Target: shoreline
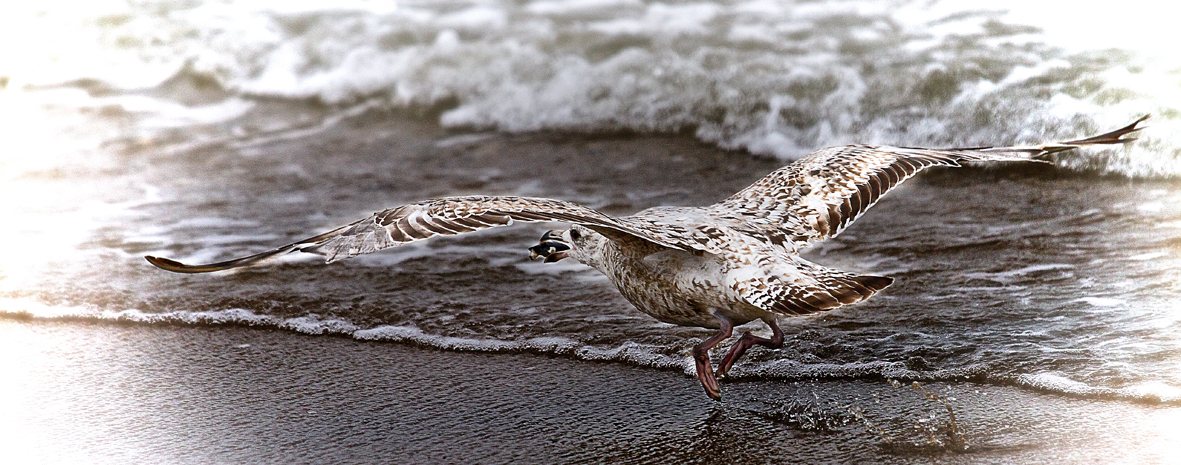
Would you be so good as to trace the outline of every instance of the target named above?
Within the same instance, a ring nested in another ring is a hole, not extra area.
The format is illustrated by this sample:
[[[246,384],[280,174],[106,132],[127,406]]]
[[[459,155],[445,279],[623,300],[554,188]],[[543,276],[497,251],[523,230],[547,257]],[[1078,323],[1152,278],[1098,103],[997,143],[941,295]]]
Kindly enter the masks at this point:
[[[229,327],[121,326],[61,322],[0,320],[0,339],[5,341],[9,423],[3,432],[6,450],[31,462],[127,462],[211,463],[290,460],[297,461],[436,463],[475,462],[483,463],[822,462],[915,463],[937,458],[943,462],[1093,463],[1096,457],[1139,463],[1164,463],[1181,449],[1168,441],[1181,419],[1181,408],[1067,398],[1008,387],[961,383],[923,383],[923,388],[945,400],[942,404],[909,387],[869,380],[777,381],[730,381],[719,404],[705,397],[693,378],[671,371],[524,353],[471,353],[298,334],[279,330]],[[952,452],[946,405],[955,411],[957,431],[968,444],[966,452]]]
[[[330,329],[335,323],[350,324],[342,321],[321,321],[326,327],[312,329],[286,326],[286,322],[214,321],[154,321],[84,316],[42,317],[32,313],[0,311],[0,322],[13,322],[35,324],[78,324],[127,328],[203,329],[250,330],[281,332],[299,337],[320,338],[333,338],[363,343],[402,345],[412,349],[433,352],[487,355],[526,355],[565,360],[573,362],[611,364],[626,367],[675,373],[692,378],[690,356],[685,353],[682,367],[670,363],[644,364],[622,359],[601,358],[571,355],[578,347],[562,348],[561,343],[577,344],[574,340],[560,341],[547,341],[558,346],[531,346],[528,341],[466,340],[459,338],[450,346],[434,344],[411,337],[360,337],[352,332]],[[949,373],[926,377],[890,376],[879,373],[866,373],[858,375],[823,374],[809,376],[785,377],[750,372],[739,368],[730,374],[724,384],[771,382],[792,383],[815,381],[822,382],[863,382],[880,384],[913,383],[963,384],[1014,389],[1028,393],[1071,399],[1121,403],[1150,407],[1181,408],[1181,401],[1163,398],[1158,394],[1145,394],[1140,397],[1130,397],[1111,388],[1091,387],[1084,392],[1043,387],[1029,381],[1023,382],[1015,377],[1000,379],[989,379],[981,374],[958,375]],[[370,331],[378,328],[354,328],[356,332]],[[419,333],[418,336],[430,339],[439,338]],[[253,315],[265,319],[267,315]]]

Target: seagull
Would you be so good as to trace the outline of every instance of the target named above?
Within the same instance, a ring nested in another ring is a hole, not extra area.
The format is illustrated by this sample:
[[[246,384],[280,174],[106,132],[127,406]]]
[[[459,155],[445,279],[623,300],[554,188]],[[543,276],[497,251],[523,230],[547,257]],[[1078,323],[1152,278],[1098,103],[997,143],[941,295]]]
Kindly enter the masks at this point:
[[[569,222],[569,229],[545,231],[538,244],[529,248],[531,258],[550,263],[570,258],[604,273],[632,305],[660,322],[719,330],[692,348],[696,377],[710,398],[721,400],[718,380],[754,345],[778,350],[785,336],[776,323],[778,317],[817,313],[866,300],[894,282],[890,277],[856,274],[821,266],[799,257],[804,248],[839,234],[893,188],[929,166],[959,167],[962,162],[1043,161],[1046,155],[1091,145],[1129,143],[1147,114],[1124,128],[1089,138],[1033,146],[979,147],[938,149],[864,145],[849,145],[820,149],[773,172],[726,199],[709,206],[658,206],[628,216],[614,217],[575,203],[554,199],[505,196],[467,196],[439,198],[383,210],[345,226],[262,253],[212,264],[188,265],[166,258],[146,256],[148,263],[179,274],[214,272],[253,265],[273,257],[295,251],[323,255],[328,263],[416,241],[526,222]],[[713,369],[709,351],[732,335],[733,327],[760,319],[773,331],[770,339],[745,332]]]

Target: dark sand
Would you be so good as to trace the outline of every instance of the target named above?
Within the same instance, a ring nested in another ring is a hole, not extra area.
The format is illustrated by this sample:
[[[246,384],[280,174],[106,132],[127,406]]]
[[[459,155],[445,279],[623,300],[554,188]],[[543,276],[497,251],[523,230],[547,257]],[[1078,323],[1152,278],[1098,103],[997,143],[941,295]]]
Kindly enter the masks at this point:
[[[910,388],[863,380],[811,382],[743,382],[726,385],[726,400],[720,403],[705,398],[695,380],[681,373],[528,354],[475,354],[236,327],[154,327],[66,322],[0,320],[0,344],[4,349],[0,389],[4,393],[2,439],[6,463],[1036,463],[1176,463],[1181,454],[1177,439],[1179,409],[1119,402],[1096,402],[1001,387],[969,384],[924,386],[935,394],[950,394],[957,425],[968,445],[965,452],[946,446],[947,409]],[[932,423],[944,426],[932,440],[919,431]],[[849,414],[846,406],[861,410],[871,426]]]

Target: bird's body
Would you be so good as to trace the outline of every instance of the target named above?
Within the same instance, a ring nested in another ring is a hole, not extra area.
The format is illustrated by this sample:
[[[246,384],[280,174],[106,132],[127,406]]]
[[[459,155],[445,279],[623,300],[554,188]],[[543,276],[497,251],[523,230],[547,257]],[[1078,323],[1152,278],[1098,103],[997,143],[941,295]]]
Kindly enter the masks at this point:
[[[662,322],[685,326],[717,328],[718,322],[709,309],[717,309],[737,324],[741,324],[772,315],[766,311],[748,303],[724,283],[726,273],[725,264],[718,256],[710,254],[695,254],[681,250],[667,249],[644,256],[624,249],[591,230],[583,236],[604,243],[590,254],[570,256],[606,275],[626,299],[643,312]]]
[[[678,325],[720,329],[693,349],[698,378],[711,398],[720,398],[717,380],[752,345],[779,348],[784,338],[775,322],[778,316],[814,313],[865,300],[892,283],[892,278],[849,273],[810,263],[798,255],[808,245],[837,235],[888,191],[926,167],[985,161],[1027,161],[1039,156],[1088,145],[1124,143],[1145,117],[1119,130],[1086,139],[1028,147],[992,147],[932,149],[855,145],[823,149],[773,172],[730,197],[712,205],[700,207],[654,207],[626,217],[612,217],[576,204],[550,199],[498,196],[449,197],[396,207],[326,233],[255,255],[208,265],[189,266],[168,259],[147,257],[152,264],[170,271],[192,273],[224,270],[245,266],[292,251],[323,254],[329,262],[439,235],[451,235],[524,221],[559,221],[573,224],[569,230],[547,232],[530,251],[548,262],[570,257],[604,273],[630,303],[657,320]],[[773,331],[771,339],[744,334],[714,370],[707,351],[730,335],[734,325],[762,319]]]

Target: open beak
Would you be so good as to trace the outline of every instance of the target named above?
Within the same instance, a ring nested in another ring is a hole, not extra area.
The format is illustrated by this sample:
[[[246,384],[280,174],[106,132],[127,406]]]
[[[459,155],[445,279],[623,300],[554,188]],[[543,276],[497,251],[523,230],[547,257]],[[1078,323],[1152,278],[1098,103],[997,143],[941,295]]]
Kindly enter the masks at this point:
[[[549,263],[558,261],[568,256],[566,252],[571,248],[565,243],[553,241],[546,241],[530,248],[530,259],[536,259],[540,257],[544,257],[544,262]]]
[[[568,252],[571,247],[560,239],[560,236],[547,232],[541,239],[539,244],[529,248],[530,254],[530,259],[536,259],[540,257],[544,257],[544,263],[550,263],[555,262],[568,257]]]

